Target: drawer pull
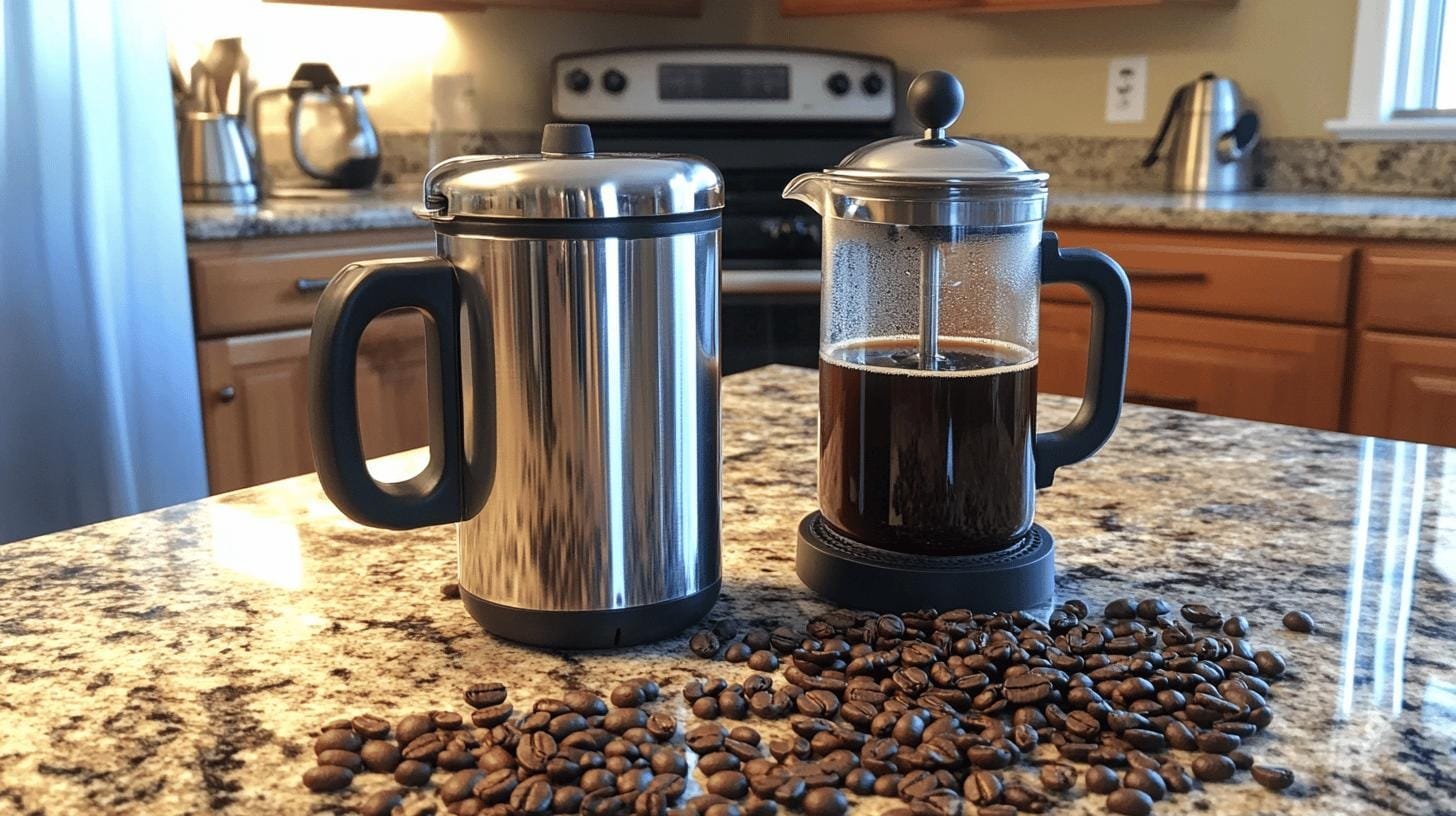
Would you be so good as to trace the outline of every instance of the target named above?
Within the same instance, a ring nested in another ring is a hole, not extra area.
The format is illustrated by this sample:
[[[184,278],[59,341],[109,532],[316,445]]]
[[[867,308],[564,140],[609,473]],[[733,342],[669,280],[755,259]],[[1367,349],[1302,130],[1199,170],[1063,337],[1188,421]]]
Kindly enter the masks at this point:
[[[295,281],[295,289],[301,294],[308,294],[320,292],[326,288],[330,280],[329,278],[300,278]]]
[[[1167,271],[1152,270],[1125,270],[1130,281],[1150,283],[1206,283],[1208,278],[1207,273],[1199,272]]]
[[[1196,398],[1140,393],[1136,392],[1128,392],[1125,399],[1129,402],[1178,410],[1196,411],[1198,407],[1198,402]]]
[[[230,384],[219,389],[217,396],[220,402],[225,403],[231,403],[236,397],[236,388]]]

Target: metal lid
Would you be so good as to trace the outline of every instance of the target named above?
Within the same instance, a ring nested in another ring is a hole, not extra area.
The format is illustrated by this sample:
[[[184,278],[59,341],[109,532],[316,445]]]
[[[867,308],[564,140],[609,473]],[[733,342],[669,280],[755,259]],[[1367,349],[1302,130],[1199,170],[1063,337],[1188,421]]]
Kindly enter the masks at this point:
[[[540,154],[493,156],[462,156],[444,161],[429,171],[424,181],[424,205],[415,214],[437,222],[458,219],[533,219],[566,220],[688,215],[723,207],[723,179],[717,169],[706,161],[689,155],[596,153],[589,127],[583,124],[547,124],[544,130]]]

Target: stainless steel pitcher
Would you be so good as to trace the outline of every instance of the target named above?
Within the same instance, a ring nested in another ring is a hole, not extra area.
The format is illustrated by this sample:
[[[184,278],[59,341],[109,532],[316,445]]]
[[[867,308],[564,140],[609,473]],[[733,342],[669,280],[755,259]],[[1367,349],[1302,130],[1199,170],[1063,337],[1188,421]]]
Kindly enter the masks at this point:
[[[663,638],[704,616],[717,598],[720,576],[719,279],[722,179],[716,168],[693,156],[596,154],[586,125],[547,125],[540,155],[459,157],[439,164],[427,175],[422,215],[436,224],[439,257],[364,262],[346,267],[329,283],[316,313],[311,351],[310,415],[315,459],[325,492],[347,515],[363,524],[398,529],[458,521],[460,587],[466,606],[485,629],[510,639],[554,647],[609,647]],[[429,317],[430,464],[405,483],[379,484],[365,470],[355,393],[355,357],[359,338],[370,319],[398,307],[418,309]]]
[[[1176,89],[1143,164],[1149,168],[1158,161],[1165,141],[1169,145],[1164,160],[1167,168],[1166,185],[1168,190],[1180,192],[1234,192],[1252,189],[1254,182],[1254,151],[1259,140],[1259,117],[1248,106],[1237,84],[1231,79],[1206,73]]]

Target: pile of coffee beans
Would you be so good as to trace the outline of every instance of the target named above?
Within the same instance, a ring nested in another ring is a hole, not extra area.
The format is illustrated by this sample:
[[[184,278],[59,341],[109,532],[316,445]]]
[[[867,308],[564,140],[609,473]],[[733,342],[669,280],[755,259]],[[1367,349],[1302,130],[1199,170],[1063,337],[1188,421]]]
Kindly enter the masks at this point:
[[[801,627],[739,629],[727,621],[689,637],[690,652],[754,670],[739,682],[715,676],[692,679],[680,691],[693,716],[686,724],[667,711],[657,682],[643,678],[621,682],[604,697],[577,689],[517,711],[504,684],[485,682],[463,690],[470,715],[438,710],[408,715],[394,723],[370,714],[326,723],[314,743],[317,765],[302,776],[305,787],[318,792],[346,790],[360,773],[391,774],[395,784],[356,803],[361,815],[540,814],[775,816],[782,807],[815,816],[842,816],[854,796],[897,798],[896,816],[997,816],[1046,812],[1075,795],[1103,796],[1108,812],[1133,816],[1151,813],[1157,801],[1247,772],[1260,786],[1279,791],[1295,783],[1291,770],[1256,762],[1246,742],[1271,724],[1270,683],[1286,672],[1283,657],[1248,643],[1249,621],[1197,603],[1178,610],[1154,598],[1114,600],[1096,623],[1082,601],[1066,601],[1044,622],[1024,613],[980,614],[923,610],[893,616],[834,610]]]

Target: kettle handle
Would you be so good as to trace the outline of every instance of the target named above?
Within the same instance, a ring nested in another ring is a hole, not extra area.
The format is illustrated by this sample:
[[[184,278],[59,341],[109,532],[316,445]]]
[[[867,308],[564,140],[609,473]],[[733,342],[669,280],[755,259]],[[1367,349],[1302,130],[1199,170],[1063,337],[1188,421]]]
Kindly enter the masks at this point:
[[[309,353],[309,420],[315,465],[326,496],[348,517],[362,524],[392,529],[407,529],[462,520],[463,514],[463,430],[459,328],[460,300],[454,267],[445,259],[429,257],[361,262],[344,267],[326,286],[315,314]],[[369,323],[384,312],[411,307],[426,316],[427,378],[429,425],[429,462],[419,474],[403,482],[381,483],[368,474],[359,427],[356,370],[359,341]]]
[[[1172,121],[1176,113],[1182,106],[1184,98],[1188,91],[1189,85],[1183,85],[1176,90],[1170,100],[1148,153],[1142,161],[1142,167],[1146,168],[1150,167],[1157,162],[1163,143],[1171,127]]]
[[[1092,306],[1090,340],[1085,388],[1081,408],[1068,425],[1055,431],[1037,434],[1033,445],[1037,488],[1051,486],[1057,468],[1085,460],[1102,447],[1115,430],[1123,403],[1131,313],[1131,295],[1128,280],[1120,265],[1101,252],[1086,248],[1059,249],[1057,234],[1048,231],[1042,238],[1042,284],[1068,282],[1078,284],[1088,295]]]

